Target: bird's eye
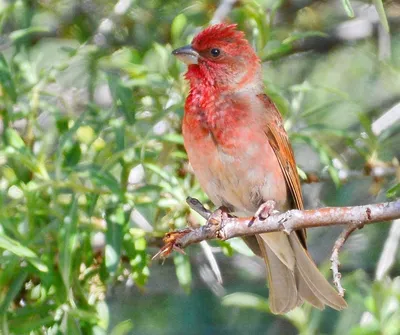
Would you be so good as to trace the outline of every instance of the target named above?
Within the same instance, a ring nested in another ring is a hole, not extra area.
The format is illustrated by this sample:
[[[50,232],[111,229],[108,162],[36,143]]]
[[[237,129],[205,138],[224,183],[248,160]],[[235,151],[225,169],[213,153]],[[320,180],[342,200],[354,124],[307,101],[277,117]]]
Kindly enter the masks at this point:
[[[210,54],[214,57],[218,57],[220,54],[220,49],[216,48],[214,48],[210,50]]]

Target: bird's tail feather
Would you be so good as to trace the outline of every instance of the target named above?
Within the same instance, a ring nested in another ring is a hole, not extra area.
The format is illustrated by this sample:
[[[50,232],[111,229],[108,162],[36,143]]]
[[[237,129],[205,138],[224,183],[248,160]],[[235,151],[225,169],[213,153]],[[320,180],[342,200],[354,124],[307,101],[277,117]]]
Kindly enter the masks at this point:
[[[317,303],[313,303],[312,298],[317,298],[321,303],[337,310],[341,310],[347,307],[347,303],[329,283],[319,270],[307,252],[301,244],[296,234],[290,234],[289,240],[294,252],[296,259],[296,267],[298,270],[298,281],[303,285],[299,286],[304,289],[298,294],[307,294],[307,297],[303,296],[304,299],[308,301],[316,307],[320,308]],[[309,295],[308,293],[312,293],[313,297]],[[306,290],[303,286],[307,286]]]
[[[263,257],[266,263],[268,271],[269,295],[269,306],[272,313],[277,314],[283,314],[295,308],[297,305],[302,303],[302,301],[298,301],[298,295],[296,281],[294,273],[280,260],[260,235],[257,235]]]
[[[339,295],[320,272],[304,247],[303,247],[296,234],[292,234],[288,236],[284,233],[273,233],[257,235],[257,240],[268,270],[268,280],[270,291],[270,308],[272,313],[279,314],[286,313],[293,309],[297,306],[302,304],[303,300],[307,301],[318,309],[322,309],[327,305],[335,309],[340,310],[347,307],[345,300]]]

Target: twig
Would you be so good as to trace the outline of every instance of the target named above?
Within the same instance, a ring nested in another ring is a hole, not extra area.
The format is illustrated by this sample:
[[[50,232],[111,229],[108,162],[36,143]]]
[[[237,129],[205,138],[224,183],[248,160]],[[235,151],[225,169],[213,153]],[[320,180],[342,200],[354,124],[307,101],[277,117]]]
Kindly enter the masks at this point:
[[[386,276],[394,264],[396,260],[397,251],[399,247],[400,239],[400,220],[394,220],[392,224],[384,245],[383,249],[381,254],[376,268],[375,279],[378,281],[382,281]],[[360,324],[364,326],[373,322],[373,317],[370,311],[365,311],[362,315],[360,320]]]
[[[387,163],[380,162],[380,164],[367,163],[362,171],[346,169],[342,164],[337,165],[338,175],[341,182],[344,183],[355,178],[359,179],[360,178],[371,177],[376,180],[395,176],[399,173],[400,169],[397,162],[393,162]],[[317,183],[325,181],[332,180],[328,173],[309,172],[305,172],[307,178],[300,181],[303,183]]]
[[[371,128],[373,132],[378,137],[381,133],[395,124],[400,121],[400,102],[398,102],[388,110],[376,120],[373,122]]]
[[[339,259],[339,253],[344,244],[352,233],[357,229],[363,228],[363,222],[358,224],[351,224],[346,227],[342,232],[336,241],[332,250],[332,254],[330,259],[331,263],[331,268],[333,275],[333,280],[334,284],[337,288],[340,296],[344,297],[345,290],[341,284],[341,274],[339,271],[339,266],[341,265]]]
[[[187,203],[190,207],[204,218],[207,219],[210,217],[211,213],[210,211],[205,208],[201,202],[197,199],[189,197],[187,197],[186,201]]]
[[[400,241],[400,220],[393,220],[392,224],[387,237],[380,257],[377,265],[375,277],[378,280],[382,280],[388,273],[394,264],[396,260],[397,251],[399,247]]]

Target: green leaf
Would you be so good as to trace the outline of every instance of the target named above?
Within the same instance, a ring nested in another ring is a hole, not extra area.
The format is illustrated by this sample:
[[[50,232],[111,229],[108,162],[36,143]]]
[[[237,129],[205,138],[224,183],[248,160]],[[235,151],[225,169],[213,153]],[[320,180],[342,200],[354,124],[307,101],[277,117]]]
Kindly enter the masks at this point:
[[[177,42],[179,41],[179,38],[182,33],[183,30],[187,24],[187,19],[185,15],[181,13],[182,14],[178,14],[174,19],[171,25],[171,33],[172,41],[176,43]]]
[[[158,175],[170,185],[175,186],[179,185],[178,179],[173,175],[164,170],[160,167],[154,164],[148,163],[143,165],[147,168]]]
[[[112,276],[114,276],[120,262],[121,250],[122,243],[123,237],[123,232],[124,226],[127,220],[122,204],[114,208],[111,208],[106,211],[106,221],[107,225],[106,236],[105,259],[105,263],[108,273]]]
[[[301,180],[307,180],[307,175],[304,170],[303,170],[297,166],[297,171]]]
[[[281,58],[283,56],[288,54],[292,52],[293,48],[293,46],[289,44],[283,44],[283,43],[279,45],[281,46],[275,48],[260,56],[263,62],[264,62]]]
[[[24,258],[37,269],[42,272],[48,272],[48,268],[38,257],[35,252],[28,248],[22,245],[17,241],[9,237],[2,233],[0,233],[0,248],[7,250],[12,253],[20,257]]]
[[[325,38],[329,36],[328,34],[318,31],[308,31],[304,32],[295,32],[293,33],[288,37],[281,42],[284,44],[292,44],[292,43],[301,39],[302,39],[310,37],[325,37]]]
[[[16,102],[17,98],[17,94],[14,82],[8,65],[4,57],[0,52],[0,83],[1,87],[13,102]]]
[[[333,153],[329,147],[325,144],[319,141],[315,138],[311,136],[304,134],[295,133],[291,134],[291,138],[297,140],[301,140],[308,144],[316,150],[319,156],[321,163],[326,165],[329,173],[333,181],[337,187],[340,185],[340,180],[337,169],[334,166],[332,161],[333,157]]]
[[[64,159],[63,166],[66,167],[71,167],[76,166],[79,162],[82,154],[79,142],[74,142],[74,143],[70,148],[66,148],[65,152],[64,153]]]
[[[24,29],[16,30],[11,33],[10,33],[9,37],[13,42],[17,42],[22,39],[32,34],[46,32],[50,32],[49,27],[41,26],[34,26]]]
[[[110,189],[109,190],[115,194],[120,196],[121,198],[123,195],[118,180],[109,172],[108,171],[104,171],[97,167],[91,167],[90,170],[90,176],[93,181],[96,185],[101,187],[105,186]]]
[[[174,261],[176,274],[179,282],[182,287],[185,291],[185,292],[189,293],[191,285],[192,279],[191,270],[191,266],[189,261],[188,256],[177,253],[174,256]]]
[[[385,30],[389,33],[390,30],[387,18],[383,4],[383,1],[381,0],[375,0],[371,1],[373,2],[378,13],[380,20],[381,23]]]
[[[54,324],[54,317],[53,315],[49,315],[49,316],[37,318],[38,317],[33,317],[31,316],[24,319],[26,320],[18,320],[18,322],[10,322],[10,330],[11,330],[13,334],[30,334],[31,331],[37,331],[43,327],[48,327],[52,324]]]
[[[6,293],[3,300],[1,301],[0,306],[0,315],[2,315],[7,312],[9,305],[13,302],[15,298],[19,293],[26,279],[28,274],[26,270],[22,270],[16,275]]]
[[[386,192],[386,196],[389,198],[395,198],[400,196],[400,183],[398,183],[392,187]]]
[[[112,330],[110,334],[111,335],[125,335],[129,334],[132,329],[133,329],[133,325],[131,320],[126,320],[117,324]]]
[[[243,239],[239,238],[234,238],[226,241],[232,248],[234,250],[244,255],[249,256],[249,257],[254,256],[254,254],[246,244]]]
[[[60,328],[62,332],[62,334],[71,334],[78,335],[83,334],[79,325],[77,321],[70,313],[66,312],[65,311],[61,324]]]
[[[259,296],[254,294],[241,292],[230,294],[222,298],[222,304],[225,306],[237,307],[254,309],[265,312],[270,312],[268,301],[266,298]]]
[[[136,119],[135,116],[135,112],[136,106],[135,102],[133,98],[132,90],[121,80],[120,76],[113,74],[109,74],[107,78],[109,86],[113,99],[114,107],[124,115],[126,120],[127,120],[128,124],[134,124]]]
[[[131,271],[131,277],[134,281],[139,287],[143,287],[147,282],[150,273],[148,265],[149,261],[149,257],[147,249],[147,242],[145,236],[145,232],[140,229],[135,229],[131,228],[124,238],[124,248],[127,254],[130,259]]]
[[[67,291],[69,291],[72,284],[72,280],[71,277],[73,265],[73,261],[76,255],[76,251],[78,239],[78,196],[73,195],[70,206],[68,215],[64,219],[62,224],[58,242],[60,251],[59,256],[59,266],[60,272],[62,277]]]
[[[347,15],[352,18],[354,17],[354,12],[352,6],[350,2],[350,0],[342,0],[342,4],[345,10]]]
[[[183,145],[183,136],[180,134],[173,133],[169,133],[169,134],[164,135],[161,137],[161,141],[163,141],[178,144]]]
[[[7,128],[5,132],[5,137],[8,145],[16,149],[22,149],[26,147],[25,143],[20,136],[17,131],[11,128]]]

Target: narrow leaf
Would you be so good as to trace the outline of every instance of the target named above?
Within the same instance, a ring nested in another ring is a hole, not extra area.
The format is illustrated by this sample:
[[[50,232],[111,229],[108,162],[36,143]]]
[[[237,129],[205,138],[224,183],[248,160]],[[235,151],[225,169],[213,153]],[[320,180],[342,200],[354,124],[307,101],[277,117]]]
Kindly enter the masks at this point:
[[[28,248],[22,245],[17,241],[9,237],[2,233],[0,233],[0,248],[7,250],[16,255],[20,257],[24,258],[37,269],[42,272],[48,272],[48,268],[38,257],[35,252]]]
[[[387,32],[391,31],[390,30],[387,18],[383,4],[383,1],[381,0],[373,0],[373,2],[377,11],[382,25]]]
[[[257,295],[248,293],[239,292],[230,294],[222,298],[222,304],[225,306],[229,306],[245,308],[255,309],[260,311],[269,312],[269,307],[267,299]]]
[[[342,3],[347,15],[352,18],[354,17],[354,12],[352,6],[350,2],[350,0],[342,0]]]
[[[13,280],[4,298],[1,302],[0,307],[0,315],[2,315],[7,312],[7,310],[9,306],[13,301],[20,291],[27,277],[27,272],[26,270],[22,270]]]
[[[122,205],[119,205],[118,207],[107,210],[106,215],[107,228],[106,235],[105,262],[107,270],[111,276],[114,276],[120,262],[121,250],[123,235],[123,228],[126,221],[125,213]]]
[[[389,198],[393,198],[398,197],[400,196],[400,182],[392,187],[386,192],[386,196]]]
[[[44,26],[37,26],[35,27],[28,27],[30,28],[16,30],[11,33],[10,33],[9,37],[13,42],[17,42],[19,40],[32,34],[38,33],[49,32],[49,28]]]
[[[59,238],[59,242],[60,254],[59,259],[61,276],[62,276],[65,286],[68,292],[71,285],[71,279],[72,265],[77,245],[77,223],[78,219],[77,215],[78,207],[78,199],[74,194],[70,207],[69,214],[65,218],[63,222],[61,232]]]
[[[0,86],[10,98],[13,102],[16,102],[17,98],[17,94],[14,82],[8,65],[4,57],[0,52]]]
[[[176,273],[179,282],[183,289],[188,293],[190,290],[191,283],[192,281],[191,268],[190,263],[187,256],[186,255],[178,254],[178,253],[174,255],[174,261]]]

